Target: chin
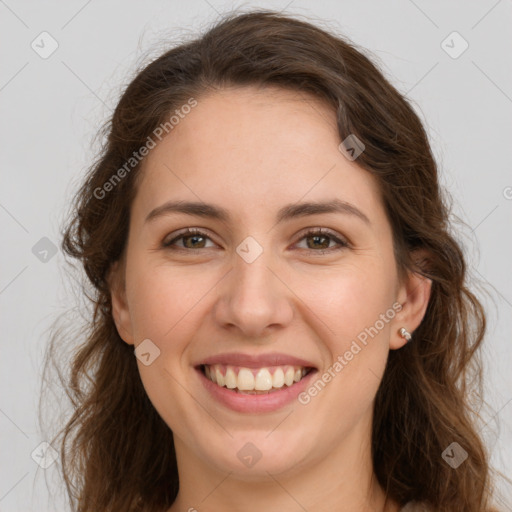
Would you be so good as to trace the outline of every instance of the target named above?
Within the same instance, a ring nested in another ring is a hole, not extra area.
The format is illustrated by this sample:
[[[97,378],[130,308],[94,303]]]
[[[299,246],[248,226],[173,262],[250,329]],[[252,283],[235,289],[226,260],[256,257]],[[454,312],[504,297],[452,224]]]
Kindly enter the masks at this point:
[[[263,481],[269,479],[269,473],[273,475],[284,473],[291,475],[300,469],[305,463],[306,453],[304,452],[305,444],[291,439],[288,432],[274,432],[268,430],[249,433],[233,434],[233,437],[225,436],[224,441],[224,447],[217,439],[205,443],[204,449],[208,450],[204,457],[210,459],[210,463],[217,467],[219,471],[230,473],[237,479],[248,481]],[[212,445],[216,447],[214,454],[211,449]]]

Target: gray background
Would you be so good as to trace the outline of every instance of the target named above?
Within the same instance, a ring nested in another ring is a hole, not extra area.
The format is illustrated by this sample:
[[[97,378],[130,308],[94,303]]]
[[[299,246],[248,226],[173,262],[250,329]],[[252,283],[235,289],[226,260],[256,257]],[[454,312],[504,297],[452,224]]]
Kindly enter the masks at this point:
[[[0,303],[2,334],[0,421],[0,511],[66,510],[62,484],[58,479],[58,460],[44,470],[34,461],[48,435],[38,427],[36,412],[44,350],[48,342],[48,328],[57,315],[76,305],[77,298],[69,279],[60,250],[53,256],[51,244],[59,245],[59,231],[71,193],[95,155],[91,144],[96,131],[114,107],[122,87],[129,81],[137,64],[185,36],[196,33],[233,8],[265,7],[310,17],[372,51],[396,87],[409,96],[426,125],[445,184],[452,195],[454,212],[467,226],[456,225],[459,238],[465,242],[472,281],[489,292],[484,298],[489,318],[489,328],[484,350],[487,408],[482,411],[486,424],[481,427],[496,468],[510,477],[512,473],[512,277],[511,273],[512,161],[512,78],[511,47],[512,5],[511,0],[459,1],[288,1],[235,3],[211,0],[126,2],[98,0],[58,2],[0,0],[0,84],[2,160],[0,211],[3,250],[0,255]],[[58,44],[56,52],[44,59],[39,53],[51,49],[49,36],[39,36],[46,30]],[[503,481],[499,486],[503,499],[510,503],[511,487]],[[449,34],[456,30],[470,46],[455,59],[464,42]]]

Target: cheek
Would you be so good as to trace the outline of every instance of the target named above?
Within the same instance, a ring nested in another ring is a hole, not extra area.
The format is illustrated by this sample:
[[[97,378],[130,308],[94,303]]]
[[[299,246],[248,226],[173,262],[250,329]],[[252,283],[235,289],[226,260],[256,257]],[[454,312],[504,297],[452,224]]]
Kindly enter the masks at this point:
[[[389,350],[390,322],[394,316],[393,303],[393,271],[386,272],[382,264],[376,263],[372,265],[348,265],[342,269],[333,270],[329,278],[301,280],[302,286],[300,293],[307,298],[307,305],[315,314],[315,330],[317,334],[322,330],[321,343],[327,351],[327,366],[302,396],[302,404],[317,417],[325,418],[324,428],[327,439],[332,439],[345,434],[368,412],[379,386],[385,367]],[[318,327],[325,324],[328,328]]]
[[[350,428],[350,423],[362,415],[370,406],[377,390],[385,367],[389,350],[390,323],[395,313],[393,309],[394,273],[391,266],[386,266],[384,260],[368,257],[364,262],[352,263],[333,269],[321,276],[317,274],[300,280],[299,296],[307,297],[306,304],[315,314],[315,334],[321,334],[321,343],[326,351],[327,367],[318,378],[319,382],[308,391],[303,401],[314,400],[317,393],[325,397],[316,402],[315,406],[333,421],[330,427],[336,430]]]
[[[190,377],[183,374],[184,369],[182,365],[188,345],[198,327],[200,320],[197,316],[200,309],[198,305],[212,287],[208,282],[207,273],[197,274],[167,265],[151,265],[142,259],[138,261],[134,258],[131,263],[131,268],[127,265],[127,292],[133,331],[136,345],[148,338],[156,344],[160,352],[151,364],[147,366],[138,362],[140,376],[147,394],[156,409],[172,430],[184,437],[188,435],[180,418],[187,418],[190,413],[189,395],[183,391],[182,382]]]
[[[127,289],[132,326],[137,340],[148,338],[153,338],[162,342],[168,339],[173,339],[173,345],[180,339],[175,332],[191,325],[191,319],[194,315],[194,309],[207,294],[212,286],[209,281],[207,272],[199,273],[163,265],[154,266],[146,265],[144,269],[136,271],[134,267],[131,275],[133,280],[127,280]]]
[[[301,297],[314,314],[325,324],[332,350],[342,351],[346,350],[346,346],[362,332],[378,323],[379,331],[387,332],[388,322],[382,327],[381,315],[392,310],[394,283],[394,273],[389,265],[379,259],[367,258],[365,262],[352,263],[329,269],[322,269],[322,273],[315,271],[305,275],[297,276],[294,287],[297,291],[297,295]]]
[[[393,273],[383,260],[372,258],[360,258],[366,261],[351,262],[330,268],[299,267],[285,270],[286,279],[294,293],[288,297],[282,299],[294,302],[299,311],[298,322],[309,317],[309,321],[317,324],[318,334],[336,344],[338,352],[344,352],[346,344],[375,323],[392,305]],[[171,338],[175,347],[183,337],[177,335],[194,329],[198,322],[193,320],[202,311],[201,302],[208,302],[208,296],[225,273],[217,269],[186,267],[173,267],[167,264],[150,265],[141,258],[138,262],[135,258],[127,269],[127,288],[132,326],[136,342],[148,338],[158,340],[162,343]],[[302,310],[301,303],[307,308]]]

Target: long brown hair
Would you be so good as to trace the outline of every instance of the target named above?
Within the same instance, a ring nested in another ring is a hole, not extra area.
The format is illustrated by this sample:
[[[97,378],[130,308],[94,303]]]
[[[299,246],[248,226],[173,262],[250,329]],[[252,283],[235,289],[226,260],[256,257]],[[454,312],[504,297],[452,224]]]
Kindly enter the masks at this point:
[[[72,216],[64,231],[62,247],[66,254],[80,261],[93,288],[89,295],[93,306],[82,345],[75,347],[66,375],[58,374],[72,404],[73,414],[54,439],[60,439],[62,471],[73,510],[124,512],[142,510],[162,512],[172,505],[178,492],[178,476],[172,432],[153,407],[140,380],[133,348],[121,340],[112,318],[108,271],[124,252],[140,163],[127,168],[126,164],[175,109],[218,88],[243,85],[275,86],[310,94],[328,103],[336,113],[340,142],[353,133],[365,144],[365,149],[356,162],[378,180],[393,232],[395,257],[400,272],[415,271],[433,280],[430,300],[424,319],[407,345],[389,353],[387,367],[375,401],[372,442],[373,470],[388,496],[402,505],[411,500],[422,501],[443,512],[478,512],[489,510],[490,488],[488,457],[476,428],[472,390],[480,390],[481,373],[477,351],[484,337],[485,315],[481,303],[468,288],[463,250],[450,231],[449,209],[438,182],[438,171],[425,130],[407,99],[392,86],[377,67],[355,44],[309,23],[265,10],[227,16],[200,37],[171,49],[139,71],[124,92],[103,133],[107,136],[98,159],[91,167],[73,203]],[[456,470],[443,460],[442,453],[455,442],[469,455]],[[60,357],[57,334],[48,347],[46,368]],[[422,248],[428,256],[418,263],[413,260],[413,250]]]

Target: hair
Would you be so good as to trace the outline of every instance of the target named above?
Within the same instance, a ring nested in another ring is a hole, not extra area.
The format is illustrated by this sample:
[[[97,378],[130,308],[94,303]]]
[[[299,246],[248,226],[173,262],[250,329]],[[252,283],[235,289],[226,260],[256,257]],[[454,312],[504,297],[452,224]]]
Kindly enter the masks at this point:
[[[475,425],[479,417],[472,400],[481,390],[482,373],[478,349],[484,337],[486,322],[483,306],[468,287],[463,248],[451,232],[449,208],[438,181],[438,170],[424,127],[408,100],[392,86],[374,62],[350,41],[304,21],[267,10],[226,15],[201,35],[170,49],[138,71],[125,90],[103,130],[105,137],[98,160],[90,167],[72,206],[72,214],[63,231],[62,250],[81,263],[92,288],[91,309],[83,344],[75,348],[68,375],[59,378],[73,407],[72,415],[55,438],[60,440],[61,469],[72,510],[122,512],[143,510],[161,512],[173,504],[179,485],[172,431],[155,410],[142,385],[132,347],[121,340],[112,317],[109,272],[113,263],[123,258],[128,234],[131,203],[136,193],[141,161],[126,173],[118,173],[178,107],[222,88],[275,86],[326,102],[335,113],[341,142],[353,134],[366,146],[356,163],[376,178],[392,229],[394,253],[400,277],[414,271],[432,281],[431,294],[424,318],[413,334],[412,341],[399,350],[390,351],[383,378],[375,399],[372,434],[373,471],[388,496],[402,505],[413,500],[424,502],[436,510],[447,512],[478,512],[490,510],[492,494],[488,455]],[[466,460],[455,470],[442,459],[442,452],[455,441],[469,454]],[[57,359],[56,335],[50,340],[46,364]],[[98,194],[115,174],[121,178],[105,193]],[[418,248],[424,256],[418,260]]]

